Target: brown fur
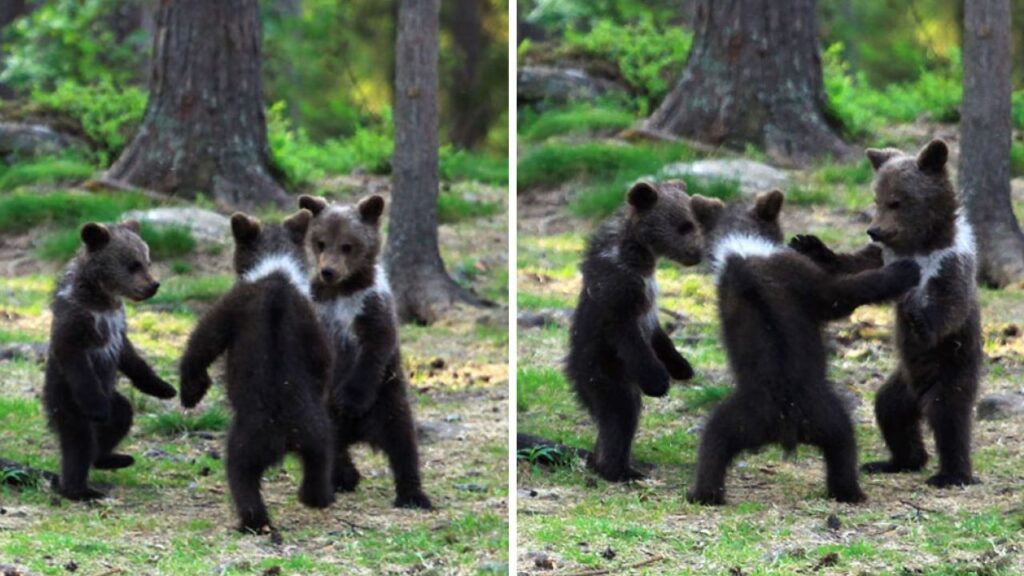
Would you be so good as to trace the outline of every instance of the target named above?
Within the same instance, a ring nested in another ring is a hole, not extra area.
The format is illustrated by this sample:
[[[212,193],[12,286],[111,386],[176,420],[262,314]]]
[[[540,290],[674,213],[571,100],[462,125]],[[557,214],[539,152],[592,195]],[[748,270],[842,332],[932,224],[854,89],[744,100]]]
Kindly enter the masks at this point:
[[[177,392],[159,377],[135,350],[127,335],[123,298],[143,301],[158,292],[159,284],[150,273],[149,249],[140,237],[138,222],[130,221],[118,225],[86,224],[81,231],[83,246],[63,274],[52,303],[53,316],[44,390],[44,402],[51,427],[57,433],[61,449],[61,472],[57,490],[64,496],[76,500],[99,498],[104,494],[89,487],[87,481],[89,468],[112,469],[130,466],[135,459],[113,451],[130,429],[133,417],[131,405],[126,398],[115,390],[117,371],[124,373],[139,391],[160,398],[171,398]]]

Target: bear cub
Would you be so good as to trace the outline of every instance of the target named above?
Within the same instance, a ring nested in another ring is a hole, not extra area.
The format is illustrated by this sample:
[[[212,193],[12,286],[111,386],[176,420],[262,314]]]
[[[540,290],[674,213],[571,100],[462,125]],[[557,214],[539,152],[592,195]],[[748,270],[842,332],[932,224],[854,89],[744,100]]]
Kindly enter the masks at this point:
[[[203,316],[191,335],[180,363],[181,404],[188,409],[197,405],[212,384],[207,369],[226,350],[227,397],[235,414],[227,437],[226,466],[228,481],[242,531],[261,533],[271,530],[270,519],[260,492],[261,476],[266,469],[281,461],[287,452],[298,453],[303,463],[303,478],[298,497],[303,504],[315,508],[327,508],[335,499],[329,482],[333,453],[329,419],[323,404],[330,354],[310,300],[304,240],[312,214],[303,210],[278,225],[266,224],[239,212],[230,218],[235,243],[234,266],[238,278],[232,288]]]
[[[383,451],[388,458],[397,494],[394,503],[395,507],[432,509],[431,501],[422,489],[414,414],[410,406],[400,352],[395,304],[383,266],[378,261],[382,241],[380,227],[385,200],[373,194],[354,205],[332,205],[322,198],[302,195],[299,206],[315,214],[308,238],[316,259],[317,271],[311,282],[312,296],[320,322],[326,331],[333,359],[329,381],[328,406],[335,428],[334,489],[345,492],[354,491],[361,478],[348,449],[354,444],[366,441],[373,449]]]
[[[876,214],[867,232],[874,243],[853,254],[835,254],[814,236],[796,237],[791,244],[833,274],[844,275],[877,268],[900,258],[911,258],[921,266],[921,281],[896,303],[895,340],[899,365],[876,395],[875,416],[891,456],[889,460],[865,464],[866,473],[891,473],[922,470],[929,458],[922,440],[921,420],[926,418],[932,429],[939,457],[939,471],[926,481],[934,488],[975,484],[970,457],[972,410],[978,389],[982,359],[980,316],[975,283],[975,248],[972,230],[960,206],[947,170],[948,147],[942,140],[932,140],[915,157],[894,149],[870,149],[866,152],[876,172],[874,183]]]
[[[149,248],[139,235],[139,222],[129,221],[116,225],[88,223],[81,230],[82,247],[67,267],[57,285],[52,304],[53,316],[43,395],[44,405],[50,426],[57,434],[61,452],[61,469],[56,488],[61,495],[72,500],[87,500],[104,497],[103,493],[89,487],[87,482],[89,469],[120,469],[134,464],[133,457],[113,451],[132,427],[133,413],[129,400],[114,389],[118,371],[122,372],[140,392],[162,399],[174,398],[176,390],[160,378],[137,352],[128,338],[123,298],[141,302],[156,294],[160,284],[151,276]]]
[[[588,465],[608,481],[638,480],[644,476],[630,467],[631,449],[642,407],[641,395],[660,397],[668,392],[671,379],[690,380],[694,370],[675,348],[670,338],[658,323],[655,271],[658,258],[664,257],[688,267],[699,264],[704,248],[704,241],[696,209],[698,205],[721,205],[720,201],[686,195],[684,182],[675,181],[658,184],[641,181],[627,192],[625,206],[599,228],[589,240],[581,266],[583,281],[578,303],[571,323],[570,342],[565,372],[578,400],[596,422],[598,433],[595,450]]]
[[[785,198],[780,190],[759,194],[751,210],[740,206],[718,207],[700,217],[712,227],[709,252],[718,292],[718,305],[722,337],[735,383],[734,391],[717,406],[707,421],[699,448],[695,483],[687,497],[692,502],[716,505],[725,503],[725,475],[733,459],[743,450],[753,450],[767,444],[779,444],[789,452],[799,444],[817,445],[825,454],[827,494],[841,502],[859,502],[865,499],[857,480],[857,457],[853,421],[827,379],[827,355],[822,333],[825,322],[850,315],[858,306],[898,297],[918,282],[918,266],[911,261],[898,261],[882,269],[843,277],[829,276],[808,258],[785,247],[778,218]]]

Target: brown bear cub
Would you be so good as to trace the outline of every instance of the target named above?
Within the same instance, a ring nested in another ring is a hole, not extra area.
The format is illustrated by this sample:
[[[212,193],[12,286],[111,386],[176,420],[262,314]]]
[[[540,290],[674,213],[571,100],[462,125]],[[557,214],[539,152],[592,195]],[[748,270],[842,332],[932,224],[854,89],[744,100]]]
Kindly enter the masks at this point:
[[[779,190],[759,194],[751,209],[731,205],[700,216],[712,225],[709,253],[718,289],[718,305],[722,336],[735,382],[735,389],[710,415],[699,446],[695,483],[687,497],[692,502],[717,505],[725,502],[725,476],[731,461],[743,450],[753,450],[767,444],[778,444],[790,452],[800,443],[820,447],[825,457],[828,495],[842,502],[859,502],[865,499],[857,480],[857,456],[853,422],[826,378],[827,366],[822,331],[825,322],[849,315],[859,306],[898,297],[918,282],[918,266],[911,261],[900,261],[882,269],[849,276],[830,276],[808,258],[785,247],[778,217],[785,197]]]
[[[146,300],[157,292],[160,284],[150,274],[149,248],[139,235],[139,224],[133,220],[116,225],[87,223],[81,230],[82,247],[63,273],[52,302],[53,317],[43,396],[50,427],[57,433],[61,451],[61,470],[57,487],[60,494],[72,500],[100,499],[104,494],[87,486],[89,468],[118,469],[133,465],[132,456],[113,452],[132,426],[133,414],[129,400],[115,390],[117,371],[122,372],[140,392],[165,400],[175,396],[176,391],[158,376],[136,351],[128,337],[123,299]]]
[[[578,400],[596,422],[598,434],[594,453],[588,465],[608,481],[638,480],[644,476],[630,466],[631,450],[642,408],[641,394],[659,398],[668,392],[671,379],[690,380],[694,370],[675,348],[670,338],[658,323],[655,271],[658,258],[664,257],[688,267],[700,263],[704,245],[701,224],[696,213],[696,205],[721,205],[720,201],[687,196],[683,182],[674,181],[658,184],[640,181],[628,191],[625,206],[599,228],[589,240],[581,267],[583,284],[571,326],[569,351],[565,369]]]
[[[982,358],[980,315],[975,284],[975,250],[972,230],[961,210],[946,168],[948,150],[945,143],[937,139],[925,146],[915,158],[894,149],[868,149],[867,154],[876,172],[874,183],[876,214],[868,233],[874,243],[854,254],[836,255],[813,236],[796,237],[791,245],[815,260],[825,269],[836,274],[851,274],[879,267],[900,258],[912,258],[922,267],[921,281],[896,304],[895,338],[899,361],[896,370],[876,394],[875,415],[892,459],[864,465],[866,473],[890,473],[922,470],[928,458],[922,439],[920,420],[925,417],[932,427],[940,460],[938,472],[926,481],[935,488],[975,484],[970,457],[972,409],[978,388]]]
[[[234,286],[204,315],[190,337],[180,364],[181,404],[188,409],[197,405],[211,385],[207,370],[220,354],[227,352],[227,396],[235,414],[227,439],[226,467],[229,485],[243,531],[265,532],[271,529],[270,519],[259,490],[264,470],[281,461],[287,452],[296,452],[303,462],[303,479],[298,497],[303,504],[315,508],[327,508],[334,500],[330,479],[333,452],[330,421],[323,404],[330,353],[310,301],[304,240],[312,214],[303,210],[278,225],[266,224],[238,212],[230,219],[235,242],[234,265],[237,276]]]
[[[400,352],[395,304],[383,267],[377,262],[382,242],[380,227],[385,200],[376,195],[365,198],[355,205],[331,205],[321,197],[301,196],[300,206],[315,214],[309,235],[318,270],[312,281],[312,295],[321,324],[327,333],[333,361],[329,384],[328,404],[336,432],[333,482],[336,491],[353,492],[361,479],[349,453],[350,446],[363,441],[386,454],[392,471],[397,495],[394,503],[395,507],[432,509],[431,501],[422,490],[414,415],[409,403]]]

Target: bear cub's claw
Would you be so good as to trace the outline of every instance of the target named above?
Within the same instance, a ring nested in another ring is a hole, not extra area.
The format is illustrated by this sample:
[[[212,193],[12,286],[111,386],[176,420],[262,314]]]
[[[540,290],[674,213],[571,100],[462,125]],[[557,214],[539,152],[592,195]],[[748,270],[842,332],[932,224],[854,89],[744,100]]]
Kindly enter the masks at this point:
[[[931,476],[926,482],[927,484],[936,488],[961,487],[981,483],[980,479],[972,475],[952,474],[946,474],[941,473]]]

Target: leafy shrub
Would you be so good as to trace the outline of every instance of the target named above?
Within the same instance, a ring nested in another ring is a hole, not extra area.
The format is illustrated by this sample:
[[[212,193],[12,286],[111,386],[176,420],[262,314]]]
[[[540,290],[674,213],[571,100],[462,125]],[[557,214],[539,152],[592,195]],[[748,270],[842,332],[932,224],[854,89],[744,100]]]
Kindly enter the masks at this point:
[[[123,192],[113,194],[96,194],[72,192],[56,192],[45,194],[16,193],[0,196],[0,231],[23,231],[40,225],[49,224],[64,226],[71,226],[90,221],[109,222],[116,221],[124,211],[148,207],[151,203],[143,194]]]
[[[923,70],[918,78],[910,82],[898,84],[891,84],[880,90],[871,87],[863,73],[851,75],[848,65],[841,59],[842,45],[837,43],[829,47],[823,55],[823,70],[825,87],[833,113],[842,121],[848,131],[856,135],[870,133],[889,123],[912,122],[924,113],[938,121],[949,122],[958,121],[962,90],[962,65],[959,53],[955,52],[946,69]]]
[[[12,190],[19,187],[37,184],[73,183],[88,179],[96,172],[96,168],[90,163],[72,156],[42,157],[17,163],[9,167],[0,164],[0,190]]]
[[[141,29],[121,39],[113,28],[118,11],[123,9],[124,0],[46,0],[36,3],[33,13],[15,21],[13,25],[4,31],[5,64],[0,77],[0,82],[19,90],[48,89],[65,80],[85,84],[100,82],[124,85],[140,80],[141,64],[152,46]]]
[[[635,115],[631,112],[618,108],[613,104],[594,105],[590,104],[581,104],[570,107],[548,111],[529,122],[518,131],[525,141],[541,141],[551,137],[566,134],[592,134],[622,130],[632,125],[636,120]]]
[[[134,87],[118,87],[106,80],[92,85],[84,85],[71,81],[61,82],[54,91],[39,89],[32,91],[32,101],[41,108],[42,112],[67,117],[77,124],[76,128],[98,148],[101,165],[107,165],[117,157],[134,134],[145,112],[147,96],[145,91]]]
[[[639,107],[644,116],[650,110],[652,105],[663,98],[682,69],[691,48],[693,37],[692,33],[674,25],[668,25],[661,29],[649,18],[643,18],[633,23],[622,25],[607,19],[599,20],[589,31],[567,30],[564,40],[570,49],[614,62],[625,81],[639,93]]]

